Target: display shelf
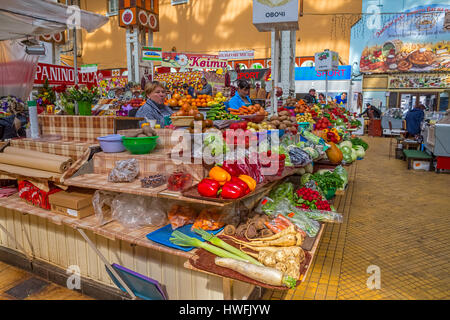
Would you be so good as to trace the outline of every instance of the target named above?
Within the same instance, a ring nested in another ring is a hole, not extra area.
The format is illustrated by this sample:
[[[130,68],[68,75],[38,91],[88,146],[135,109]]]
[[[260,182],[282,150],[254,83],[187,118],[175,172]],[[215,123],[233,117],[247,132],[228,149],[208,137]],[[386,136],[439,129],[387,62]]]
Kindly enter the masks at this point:
[[[153,242],[145,238],[147,234],[160,228],[161,226],[156,227],[152,226],[136,228],[127,228],[117,221],[111,219],[107,219],[103,223],[99,222],[97,216],[93,215],[81,219],[77,219],[54,213],[48,210],[33,206],[22,199],[17,194],[6,198],[0,198],[0,206],[9,209],[39,217],[57,225],[66,225],[75,229],[82,229],[91,231],[96,234],[107,238],[111,240],[119,239],[133,244],[174,255],[188,258],[194,253],[173,249]]]
[[[133,194],[144,196],[157,197],[161,198],[174,199],[187,202],[191,202],[215,206],[225,206],[231,204],[232,201],[222,203],[191,198],[183,196],[180,192],[172,191],[167,189],[167,184],[161,186],[156,188],[142,188],[139,179],[129,183],[114,183],[108,182],[108,174],[86,174],[65,180],[65,184],[69,186],[73,186],[85,188],[109,191]]]

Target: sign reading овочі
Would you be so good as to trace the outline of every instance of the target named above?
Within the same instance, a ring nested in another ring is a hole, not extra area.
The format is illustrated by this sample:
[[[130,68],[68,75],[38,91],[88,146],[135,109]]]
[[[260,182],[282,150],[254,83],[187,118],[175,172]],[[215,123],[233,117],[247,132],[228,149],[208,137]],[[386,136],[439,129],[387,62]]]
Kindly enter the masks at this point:
[[[264,32],[276,30],[298,30],[298,19],[299,5],[298,0],[253,0],[253,23],[259,32]]]

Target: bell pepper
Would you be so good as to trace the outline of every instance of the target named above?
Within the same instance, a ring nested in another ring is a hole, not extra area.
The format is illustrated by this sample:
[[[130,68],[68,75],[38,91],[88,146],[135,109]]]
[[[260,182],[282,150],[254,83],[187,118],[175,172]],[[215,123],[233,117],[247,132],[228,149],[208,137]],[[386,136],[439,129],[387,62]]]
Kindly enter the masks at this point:
[[[240,179],[244,181],[248,186],[250,190],[250,192],[254,191],[256,187],[256,181],[251,177],[247,175],[240,175],[239,178]]]
[[[217,181],[220,185],[224,185],[227,182],[231,180],[231,175],[224,169],[218,166],[216,166],[212,168],[209,173],[209,178],[210,178]]]
[[[219,182],[215,180],[206,178],[201,180],[197,187],[199,194],[203,196],[210,197],[216,197],[218,192],[219,192],[220,186]]]
[[[225,183],[222,187],[221,191],[221,195],[223,199],[236,199],[241,197],[245,195],[245,189],[239,184],[235,182],[230,181]]]
[[[231,176],[235,176],[237,177],[241,173],[240,170],[237,165],[236,161],[232,162],[224,161],[222,165],[222,168],[228,172]]]
[[[241,179],[235,176],[232,176],[230,182],[234,183],[242,187],[244,191],[244,195],[248,194],[250,191],[249,187],[248,187],[247,183],[246,183]]]

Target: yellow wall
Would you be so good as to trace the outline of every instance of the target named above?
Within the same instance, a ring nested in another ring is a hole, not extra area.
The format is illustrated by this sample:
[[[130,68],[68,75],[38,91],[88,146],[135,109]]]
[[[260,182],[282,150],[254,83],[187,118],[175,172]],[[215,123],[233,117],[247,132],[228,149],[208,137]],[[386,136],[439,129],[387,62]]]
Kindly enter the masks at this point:
[[[162,47],[164,51],[169,51],[174,47],[180,52],[204,53],[215,54],[222,50],[255,49],[255,58],[270,58],[271,37],[269,32],[258,32],[252,23],[252,6],[253,0],[190,0],[188,5],[171,6],[170,0],[160,0],[160,31],[154,35],[154,45]],[[297,33],[296,56],[312,56],[316,52],[327,49],[339,52],[343,62],[348,63],[350,36],[350,24],[356,22],[356,17],[343,19],[334,24],[332,15],[306,15],[299,18],[299,25],[300,29]],[[99,63],[99,69],[126,67],[125,32],[123,28],[118,27],[118,16],[112,16],[107,24],[93,33],[84,33],[82,63]],[[305,13],[313,14],[336,13],[361,13],[361,0],[304,0],[303,8]],[[81,8],[101,14],[107,13],[107,0],[81,0]]]

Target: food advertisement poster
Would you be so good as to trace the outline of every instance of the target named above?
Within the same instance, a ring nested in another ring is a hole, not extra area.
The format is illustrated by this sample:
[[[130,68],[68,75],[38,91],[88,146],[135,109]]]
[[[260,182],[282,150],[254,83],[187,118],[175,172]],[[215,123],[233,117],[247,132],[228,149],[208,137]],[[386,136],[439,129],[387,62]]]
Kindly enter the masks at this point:
[[[389,15],[380,14],[380,19],[367,20],[364,33],[364,39],[352,39],[353,55],[351,52],[351,59],[353,67],[357,66],[362,73],[390,73],[423,72],[450,71],[450,29],[446,22],[450,9],[450,5],[435,4],[417,6],[404,10],[401,14]],[[396,8],[384,8],[392,12],[402,12]],[[360,28],[361,26],[352,27],[352,38],[355,33],[354,28]],[[357,48],[362,46],[358,56]]]
[[[168,67],[176,68],[193,69],[227,69],[227,61],[219,59],[217,55],[198,54],[194,54],[171,52],[163,52],[162,57],[162,61],[161,66]]]
[[[421,74],[408,74],[390,75],[388,81],[388,87],[391,89],[431,89],[438,88],[436,89],[450,88],[450,75],[443,73],[425,73]]]

